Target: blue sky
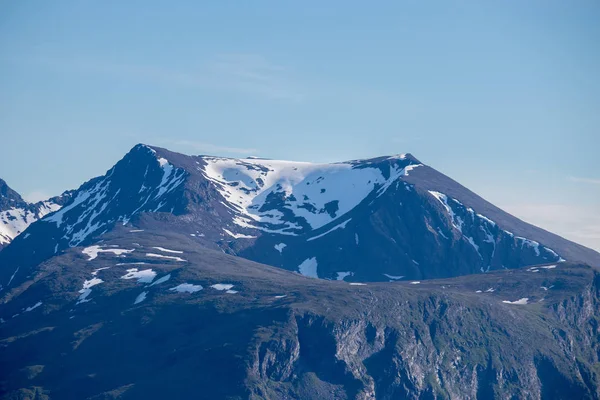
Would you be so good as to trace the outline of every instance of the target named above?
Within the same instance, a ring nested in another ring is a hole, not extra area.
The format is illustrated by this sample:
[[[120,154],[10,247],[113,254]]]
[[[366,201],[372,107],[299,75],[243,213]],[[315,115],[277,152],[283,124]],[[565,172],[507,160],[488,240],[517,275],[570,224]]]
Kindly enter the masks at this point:
[[[467,1],[383,1],[373,5],[360,1],[257,1],[247,2],[149,1],[22,1],[0,4],[0,135],[1,141],[0,176],[29,199],[57,194],[105,171],[136,143],[142,142],[192,154],[215,154],[235,157],[253,155],[274,158],[326,162],[408,152],[516,215],[584,244],[600,249],[600,7],[596,0]]]

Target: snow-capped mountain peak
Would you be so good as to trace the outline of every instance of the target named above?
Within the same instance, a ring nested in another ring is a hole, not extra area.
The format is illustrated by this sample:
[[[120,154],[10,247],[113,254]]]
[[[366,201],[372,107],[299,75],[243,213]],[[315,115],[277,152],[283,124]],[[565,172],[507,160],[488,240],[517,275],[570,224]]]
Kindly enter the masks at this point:
[[[117,222],[128,223],[132,217],[142,212],[157,212],[164,211],[173,212],[180,209],[178,200],[182,199],[170,196],[174,190],[182,185],[187,173],[183,169],[174,167],[167,159],[158,155],[154,149],[145,145],[137,145],[120,161],[103,176],[89,181],[80,187],[72,202],[59,211],[42,220],[47,223],[54,223],[63,233],[61,241],[67,241],[68,246],[76,246],[92,235],[104,231]]]
[[[336,279],[342,274],[346,280],[365,281],[388,280],[390,276],[405,279],[421,279],[469,274],[550,262],[598,259],[598,254],[514,218],[408,154],[324,164],[252,158],[238,159],[209,156],[189,156],[146,145],[137,145],[106,173],[83,184],[63,208],[45,217],[10,246],[14,257],[2,252],[15,268],[22,264],[19,274],[26,273],[26,265],[52,256],[69,247],[92,244],[113,231],[148,232],[171,230],[206,247],[323,279]],[[30,260],[14,261],[20,255],[17,244],[26,248],[34,243],[38,248]]]
[[[404,158],[388,158],[391,162],[376,162],[365,160],[327,164],[271,160],[216,158],[204,156],[201,161],[197,161],[199,168],[207,179],[214,183],[229,208],[237,214],[233,222],[242,227],[263,230],[268,232],[295,235],[318,229],[351,210],[376,190],[381,193],[400,177],[408,174],[410,170],[420,165]]]
[[[26,201],[15,191],[8,186],[4,180],[0,179],[0,249],[10,243],[14,238],[20,234],[31,224],[44,216],[60,209],[70,197],[70,192],[66,192],[59,196],[35,203],[31,203]]]

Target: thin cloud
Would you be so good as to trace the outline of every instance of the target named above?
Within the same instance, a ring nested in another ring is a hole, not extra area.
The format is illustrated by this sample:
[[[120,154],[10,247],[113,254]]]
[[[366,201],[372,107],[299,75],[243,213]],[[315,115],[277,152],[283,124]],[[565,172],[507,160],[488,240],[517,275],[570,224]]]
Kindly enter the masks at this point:
[[[585,183],[600,185],[600,179],[589,178],[579,177],[574,177],[572,176],[568,179],[574,182]]]
[[[215,61],[210,64],[210,69],[221,81],[230,87],[245,91],[260,93],[268,97],[298,101],[302,100],[304,96],[297,87],[290,82],[285,76],[286,70],[284,67],[270,62],[262,56],[253,54],[228,54],[218,56]]]
[[[274,100],[300,101],[305,98],[299,86],[290,81],[286,76],[286,68],[270,62],[262,56],[253,54],[241,55],[232,54],[219,56],[192,71],[182,71],[151,65],[140,65],[108,62],[101,60],[77,59],[46,57],[19,58],[9,57],[11,61],[19,63],[26,62],[44,65],[60,71],[90,73],[116,76],[121,78],[135,80],[143,80],[157,83],[189,87],[200,87],[244,93]]]
[[[186,149],[190,149],[196,152],[219,155],[225,153],[245,155],[253,155],[258,153],[258,150],[253,148],[248,148],[234,147],[224,146],[208,143],[195,141],[183,140],[174,140],[169,142],[176,146],[185,147]]]
[[[571,240],[600,252],[600,214],[597,206],[589,206],[558,204],[528,203],[524,204],[507,204],[500,207],[521,219]]]

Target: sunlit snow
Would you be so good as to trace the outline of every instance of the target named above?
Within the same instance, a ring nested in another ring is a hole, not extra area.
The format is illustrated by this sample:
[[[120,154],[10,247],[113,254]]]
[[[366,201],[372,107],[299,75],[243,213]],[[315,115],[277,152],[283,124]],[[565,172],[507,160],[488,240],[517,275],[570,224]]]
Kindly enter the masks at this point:
[[[145,292],[140,293],[136,298],[133,305],[138,304],[145,300],[148,293],[149,292],[143,291]]]
[[[160,278],[153,282],[150,286],[154,286],[165,282],[169,280],[171,276],[171,274],[168,274]]]
[[[152,248],[163,252],[179,254],[183,254],[183,251],[173,250],[168,249],[161,247],[152,247]]]
[[[25,312],[29,312],[42,305],[42,303],[43,302],[39,301],[37,303],[32,306],[28,307],[23,311]]]
[[[200,285],[196,285],[187,283],[184,283],[169,289],[170,291],[174,291],[182,293],[188,292],[186,293],[194,293],[199,291],[203,289],[204,288]]]
[[[318,278],[317,267],[318,266],[316,257],[312,257],[305,260],[298,266],[298,269],[300,273],[301,274],[308,277],[314,278]]]
[[[354,273],[350,271],[345,271],[347,272],[337,272],[336,275],[336,280],[340,280],[338,281],[344,280],[344,278],[348,276],[352,276]]]
[[[298,233],[302,228],[284,217],[280,211],[270,206],[269,202],[276,196],[283,199],[283,206],[297,217],[303,218],[314,231],[349,211],[357,205],[378,186],[382,187],[406,173],[406,168],[400,169],[386,180],[379,168],[373,167],[356,168],[350,163],[320,164],[274,160],[245,159],[241,160],[211,157],[204,157],[205,166],[199,168],[209,180],[215,183],[220,193],[227,201],[223,204],[237,214],[234,222],[243,227],[253,227],[261,230],[285,234]],[[327,206],[336,203],[337,211],[328,210]],[[265,222],[274,228],[264,227]]]
[[[151,269],[143,270],[139,272],[137,268],[127,269],[127,274],[121,276],[121,279],[137,279],[138,283],[151,283],[156,275],[156,273]]]
[[[248,239],[255,238],[256,238],[256,236],[241,234],[237,233],[233,233],[230,231],[226,229],[224,229],[222,230],[228,234],[228,235],[233,237],[237,239],[244,238]]]
[[[94,279],[84,281],[82,289],[79,290],[80,295],[76,304],[84,303],[89,301],[88,297],[91,293],[92,291],[91,289],[92,287],[104,282],[102,279],[96,278],[92,278]]]
[[[151,253],[147,253],[146,256],[149,257],[165,259],[183,262],[187,261],[179,257],[173,256],[168,256],[157,254]]]
[[[232,288],[235,286],[232,284],[223,284],[219,283],[221,284],[214,284],[210,286],[210,287],[220,291],[233,289]]]
[[[351,218],[337,225],[323,233],[313,237],[307,239],[307,241],[311,241],[317,239],[326,235],[333,231],[334,231],[338,229],[344,229],[347,224],[347,223],[351,221]]]
[[[392,280],[399,280],[405,277],[403,276],[398,276],[386,274],[384,273],[383,275]]]
[[[521,298],[521,299],[514,301],[503,300],[502,302],[507,304],[522,305],[528,304],[528,298]]]
[[[102,249],[101,246],[95,245],[94,246],[90,246],[83,249],[82,253],[88,256],[88,262],[96,258],[97,258],[98,254],[104,252],[108,253],[112,253],[118,256],[123,254],[130,253],[134,251],[134,249],[129,250],[113,248]]]

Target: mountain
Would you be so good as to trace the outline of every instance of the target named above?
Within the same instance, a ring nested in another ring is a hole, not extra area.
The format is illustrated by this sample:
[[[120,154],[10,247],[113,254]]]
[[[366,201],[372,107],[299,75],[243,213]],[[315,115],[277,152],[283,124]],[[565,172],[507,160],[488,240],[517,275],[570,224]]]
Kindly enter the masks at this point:
[[[91,179],[74,192],[63,207],[33,223],[0,253],[0,397],[10,399],[131,399],[154,398],[259,399],[472,399],[505,398],[558,399],[599,399],[600,395],[600,254],[516,219],[409,154],[331,164],[315,164],[269,160],[187,156],[156,147],[137,145],[103,176]]]
[[[66,192],[59,196],[35,203],[26,202],[19,194],[8,186],[4,180],[0,179],[0,250],[7,245],[18,235],[22,232],[32,223],[46,215],[57,210],[69,200],[72,192]]]
[[[161,398],[240,399],[485,399],[497,398],[562,399],[600,399],[600,326],[597,321],[600,309],[600,275],[596,269],[570,262],[426,281],[352,283],[311,278],[199,246],[194,236],[163,229],[133,231],[120,226],[103,236],[102,243],[69,249],[39,265],[27,280],[4,294],[0,308],[0,396],[9,399],[136,399]]]
[[[203,246],[314,277],[352,281],[380,281],[449,277],[565,260],[600,266],[600,254],[521,221],[495,207],[462,186],[425,165],[409,154],[330,164],[316,164],[258,159],[232,159],[203,156],[188,156],[145,145],[137,145],[105,175],[84,183],[63,208],[33,225],[0,255],[0,265],[13,265],[14,269],[0,269],[0,285],[27,275],[28,268],[70,247],[92,243],[117,225],[124,225],[133,229],[165,229],[187,234]],[[36,253],[24,251],[33,246]],[[11,275],[17,268],[21,270],[16,276]]]

